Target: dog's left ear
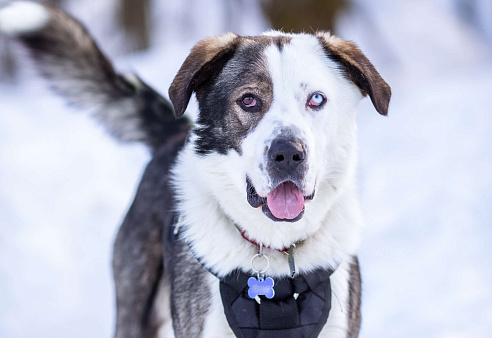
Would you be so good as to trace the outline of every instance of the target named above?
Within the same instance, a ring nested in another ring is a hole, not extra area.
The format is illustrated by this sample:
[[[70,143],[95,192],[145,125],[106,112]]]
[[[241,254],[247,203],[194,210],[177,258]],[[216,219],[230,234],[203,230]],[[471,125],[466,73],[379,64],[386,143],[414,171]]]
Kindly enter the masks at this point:
[[[387,115],[391,94],[391,89],[367,58],[353,42],[343,40],[326,32],[316,34],[328,57],[334,61],[340,64],[346,76],[358,86],[364,96],[368,93],[376,110],[382,115]]]
[[[208,38],[200,41],[194,46],[190,54],[184,62],[173,81],[169,89],[169,95],[174,107],[176,116],[179,117],[183,115],[189,102],[192,93],[197,91],[204,82],[220,72],[225,63],[233,56],[240,39],[236,34],[228,33],[218,37]]]

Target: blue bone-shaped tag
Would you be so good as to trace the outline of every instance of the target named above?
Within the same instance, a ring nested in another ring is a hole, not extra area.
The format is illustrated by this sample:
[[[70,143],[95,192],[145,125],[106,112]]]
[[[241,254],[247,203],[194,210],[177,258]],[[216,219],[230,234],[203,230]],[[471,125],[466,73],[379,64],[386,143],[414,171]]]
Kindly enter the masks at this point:
[[[266,298],[271,299],[274,297],[275,292],[273,288],[274,284],[274,280],[270,277],[268,277],[262,281],[258,280],[254,277],[250,277],[248,280],[248,284],[249,288],[248,291],[248,295],[252,300],[257,296],[264,295]]]

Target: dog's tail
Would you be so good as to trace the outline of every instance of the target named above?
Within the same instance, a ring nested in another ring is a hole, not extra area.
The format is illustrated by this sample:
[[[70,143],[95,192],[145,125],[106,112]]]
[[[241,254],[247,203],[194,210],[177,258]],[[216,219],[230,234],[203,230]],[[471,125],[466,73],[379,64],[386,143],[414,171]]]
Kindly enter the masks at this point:
[[[98,47],[81,23],[61,10],[49,5],[25,1],[16,1],[0,9],[0,30],[15,37],[27,48],[41,74],[49,81],[54,90],[63,96],[76,106],[94,111],[97,118],[106,125],[111,133],[120,140],[144,142],[154,150],[169,140],[187,133],[190,122],[186,119],[176,119],[172,105],[134,74],[124,75],[116,73],[112,65]]]

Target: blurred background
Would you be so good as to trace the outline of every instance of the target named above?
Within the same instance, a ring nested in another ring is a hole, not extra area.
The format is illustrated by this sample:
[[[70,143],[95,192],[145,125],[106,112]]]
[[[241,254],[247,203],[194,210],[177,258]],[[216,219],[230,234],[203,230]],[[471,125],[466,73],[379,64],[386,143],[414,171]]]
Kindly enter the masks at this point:
[[[272,27],[294,32],[327,29],[359,45],[394,90],[388,118],[379,116],[366,98],[361,105],[359,117],[359,180],[361,200],[367,226],[360,254],[363,277],[363,321],[360,337],[492,337],[492,78],[492,0],[331,0],[140,0],[110,0],[98,1],[52,0],[81,20],[121,71],[134,71],[165,95],[173,77],[192,46],[200,39],[230,31],[245,35],[256,35]],[[110,264],[112,245],[118,226],[131,202],[140,177],[150,157],[144,146],[120,144],[112,140],[100,126],[81,112],[73,112],[40,81],[21,48],[0,35],[0,337],[111,337],[115,312]],[[192,113],[197,106],[193,103],[188,111]]]

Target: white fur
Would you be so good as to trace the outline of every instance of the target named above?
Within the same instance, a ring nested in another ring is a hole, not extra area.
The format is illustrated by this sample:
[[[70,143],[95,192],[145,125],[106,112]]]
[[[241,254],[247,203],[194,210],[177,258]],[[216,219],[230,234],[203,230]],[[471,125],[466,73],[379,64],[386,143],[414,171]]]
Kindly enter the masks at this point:
[[[210,274],[207,282],[209,283],[209,288],[212,296],[211,301],[211,307],[204,326],[202,338],[216,338],[235,337],[235,336],[228,324],[225,316],[224,309],[221,298],[219,290],[219,280],[214,276]]]
[[[162,278],[159,284],[159,287],[154,304],[156,315],[160,323],[160,325],[157,333],[157,337],[164,338],[173,338],[175,337],[173,328],[172,324],[171,309],[170,301],[171,303],[171,288],[170,284],[166,282],[165,278]]]
[[[223,276],[238,268],[251,271],[250,260],[258,248],[242,238],[234,223],[244,229],[249,237],[268,246],[279,249],[303,239],[296,249],[296,266],[298,271],[308,271],[318,268],[338,268],[331,279],[333,291],[332,312],[320,337],[345,337],[347,330],[346,308],[347,304],[349,263],[358,246],[362,223],[355,184],[357,151],[356,142],[356,108],[362,97],[356,86],[342,76],[335,63],[327,58],[315,37],[308,35],[290,35],[294,38],[280,51],[274,46],[265,50],[268,67],[273,83],[274,99],[269,110],[254,130],[242,141],[242,154],[232,151],[225,155],[213,154],[199,157],[194,151],[194,136],[179,156],[172,175],[174,186],[178,195],[178,210],[181,216],[180,223],[184,239],[189,243],[195,254],[215,274]],[[260,169],[260,163],[265,167],[264,150],[276,135],[272,131],[279,125],[286,127],[295,126],[299,137],[307,144],[309,168],[303,186],[303,194],[308,195],[315,189],[316,194],[313,200],[306,203],[303,219],[293,223],[277,223],[266,217],[259,208],[254,210],[248,203],[246,197],[246,174],[250,177],[259,194],[264,197],[272,188],[266,172]],[[211,277],[212,306],[206,323],[204,337],[225,337],[211,332],[230,332],[224,316],[216,277]],[[267,276],[277,277],[289,274],[287,256],[279,250],[264,249],[271,262]],[[329,100],[321,110],[313,111],[305,107],[308,94],[321,91]]]
[[[270,247],[283,248],[302,239],[306,239],[297,249],[297,267],[305,272],[320,266],[335,267],[355,253],[362,223],[357,201],[355,181],[356,155],[355,119],[357,103],[362,99],[357,88],[340,75],[333,62],[324,57],[315,37],[301,34],[285,46],[281,54],[276,48],[268,48],[266,52],[274,87],[274,100],[271,107],[255,130],[242,143],[243,155],[231,151],[226,155],[214,154],[200,157],[194,153],[193,139],[181,153],[174,169],[173,181],[178,194],[180,212],[185,239],[191,244],[194,251],[211,270],[220,275],[225,275],[239,266],[247,271],[250,267],[250,258],[257,249],[241,237],[233,223],[246,230],[249,237]],[[306,195],[311,194],[316,183],[316,195],[313,201],[307,202],[304,216],[300,221],[292,223],[278,223],[269,219],[258,209],[252,209],[246,199],[246,174],[251,178],[260,195],[265,196],[271,186],[262,187],[264,173],[257,169],[263,158],[258,152],[262,152],[266,141],[275,137],[271,133],[274,123],[282,123],[287,126],[294,125],[301,130],[311,152]],[[329,100],[324,109],[314,112],[305,110],[305,99],[311,91],[323,91]],[[285,254],[270,249],[269,255],[272,262],[269,273],[276,275],[289,274]],[[299,92],[301,82],[309,86],[303,92]],[[303,98],[297,102],[295,96]]]
[[[9,34],[15,35],[29,33],[40,29],[47,25],[50,19],[49,13],[44,6],[37,3],[25,1],[18,1],[9,4],[6,6],[0,9],[0,31]]]

